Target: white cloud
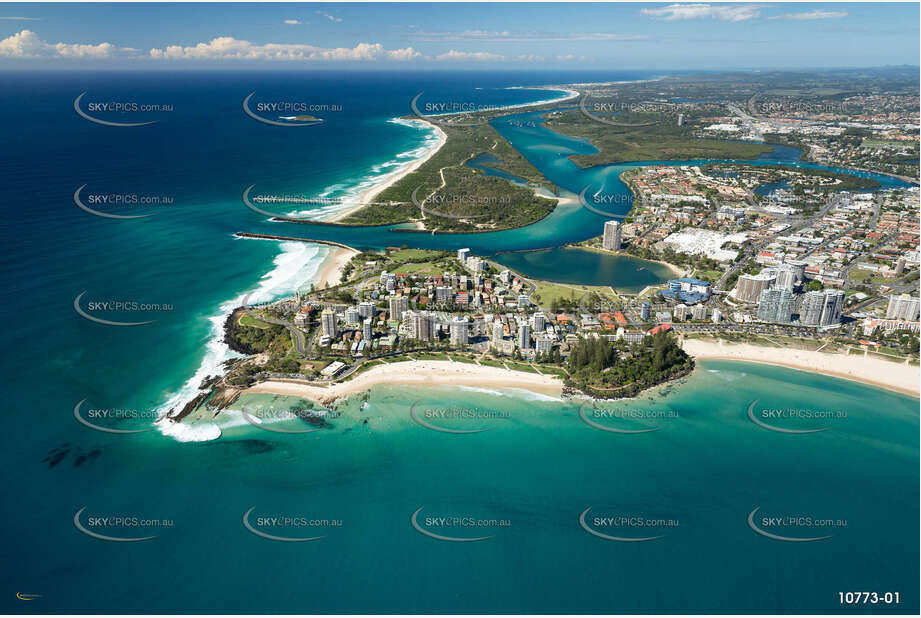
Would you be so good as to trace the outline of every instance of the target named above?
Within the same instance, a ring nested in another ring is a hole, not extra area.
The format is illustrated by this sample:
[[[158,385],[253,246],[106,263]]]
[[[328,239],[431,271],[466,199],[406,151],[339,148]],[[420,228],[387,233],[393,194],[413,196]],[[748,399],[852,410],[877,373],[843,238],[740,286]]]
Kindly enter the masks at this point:
[[[23,30],[18,33],[0,41],[0,57],[25,58],[105,58],[113,56],[120,50],[115,46],[109,43],[102,43],[97,45],[85,44],[58,43],[52,44],[42,40],[33,31]]]
[[[183,46],[175,45],[150,50],[150,56],[155,59],[198,60],[215,60],[232,59],[255,60],[302,60],[325,61],[371,61],[380,59],[405,60],[416,58],[420,54],[411,48],[392,50],[385,50],[381,44],[361,43],[351,48],[322,48],[306,44],[267,44],[261,45],[231,37],[218,37],[207,43],[203,42],[193,46]]]
[[[283,23],[287,25],[302,25],[302,21],[295,19],[285,19]]]
[[[30,17],[16,16],[0,16],[0,21],[38,21],[42,19],[40,18]]]
[[[524,54],[519,56],[515,59],[519,61],[530,62],[544,62],[545,58],[543,56],[532,54]]]
[[[831,11],[815,10],[810,12],[796,13],[788,13],[783,15],[771,17],[770,19],[799,20],[807,20],[828,19],[843,18],[848,16],[848,13],[843,11]]]
[[[341,18],[339,18],[329,14],[323,12],[319,10],[315,13],[333,22],[341,22],[344,20]]]
[[[761,9],[767,6],[762,4],[717,4],[713,5],[700,3],[693,4],[674,4],[659,8],[645,8],[640,10],[641,14],[668,20],[681,20],[709,18],[732,22],[739,22],[759,17]]]
[[[503,60],[504,56],[487,52],[466,52],[453,50],[447,52],[436,56],[434,60],[445,61],[490,61]]]
[[[608,33],[561,33],[493,31],[475,30],[468,30],[464,31],[417,31],[408,33],[408,35],[419,40],[432,42],[437,41],[467,41],[471,40],[482,41],[526,42],[533,41],[578,41],[635,40],[649,38],[644,35]]]
[[[400,61],[407,61],[412,60],[421,56],[421,53],[410,47],[402,49],[387,51],[387,55],[388,59]]]

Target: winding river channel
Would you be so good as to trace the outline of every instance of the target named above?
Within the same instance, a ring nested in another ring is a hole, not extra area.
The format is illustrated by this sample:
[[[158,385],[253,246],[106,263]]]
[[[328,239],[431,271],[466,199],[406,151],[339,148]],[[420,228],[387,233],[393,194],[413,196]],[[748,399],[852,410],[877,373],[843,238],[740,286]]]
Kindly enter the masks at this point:
[[[494,232],[454,234],[435,234],[410,231],[403,226],[351,227],[314,224],[300,231],[292,229],[295,225],[266,222],[267,233],[300,235],[319,240],[340,242],[360,249],[370,249],[404,245],[415,248],[450,250],[467,247],[475,254],[489,256],[507,252],[524,252],[556,248],[600,235],[605,220],[622,217],[632,208],[632,193],[619,177],[623,172],[648,165],[669,166],[727,163],[757,166],[781,165],[838,172],[875,180],[881,184],[878,190],[913,186],[893,176],[800,161],[801,151],[787,146],[778,146],[754,160],[704,159],[681,161],[640,161],[582,168],[571,160],[570,156],[595,154],[599,151],[586,140],[560,134],[542,125],[544,111],[516,113],[494,119],[490,124],[567,198],[550,215],[535,223],[519,228]],[[608,255],[588,259],[581,251],[555,251],[550,259],[526,255],[506,256],[506,261],[526,269],[531,265],[552,266],[550,279],[558,282],[599,285],[612,285],[629,290],[661,282],[669,273],[663,266],[629,257]],[[496,161],[488,155],[482,155],[467,163],[487,173],[515,181],[514,177],[489,166]],[[578,197],[583,192],[601,206],[585,207]],[[529,272],[532,277],[541,273]]]

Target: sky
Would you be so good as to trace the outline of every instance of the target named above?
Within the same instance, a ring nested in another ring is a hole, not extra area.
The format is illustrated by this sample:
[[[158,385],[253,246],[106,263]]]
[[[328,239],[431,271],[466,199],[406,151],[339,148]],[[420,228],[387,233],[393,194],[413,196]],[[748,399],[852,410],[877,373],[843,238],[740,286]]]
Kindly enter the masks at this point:
[[[702,70],[919,65],[919,3],[489,3],[120,3],[0,3],[0,69],[232,69],[279,68],[338,69],[519,69]]]

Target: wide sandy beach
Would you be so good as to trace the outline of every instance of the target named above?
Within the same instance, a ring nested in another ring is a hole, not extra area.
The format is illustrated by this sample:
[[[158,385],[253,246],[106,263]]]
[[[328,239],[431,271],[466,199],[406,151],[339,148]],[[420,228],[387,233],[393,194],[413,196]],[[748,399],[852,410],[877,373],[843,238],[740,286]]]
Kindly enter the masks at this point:
[[[683,350],[697,359],[727,359],[772,364],[861,382],[918,397],[921,380],[921,369],[917,366],[886,360],[873,355],[829,353],[728,342],[721,340],[684,339]]]
[[[438,152],[447,140],[447,134],[437,125],[421,119],[413,119],[406,121],[421,124],[434,129],[438,137],[437,142],[423,155],[399,171],[386,177],[380,182],[368,188],[360,193],[356,204],[332,216],[327,220],[335,222],[343,219],[372,202],[377,195],[407,175],[413,172]]]
[[[556,377],[460,362],[429,360],[424,361],[414,360],[378,365],[352,379],[325,387],[291,382],[267,381],[251,387],[247,392],[256,393],[266,393],[307,398],[326,405],[338,399],[360,393],[378,385],[425,386],[468,386],[488,388],[517,388],[559,397],[562,392],[562,381]]]
[[[356,204],[331,216],[328,221],[335,222],[340,221],[372,202],[383,191],[398,181],[416,170],[438,152],[448,139],[446,133],[436,124],[420,118],[403,119],[411,123],[419,123],[434,130],[439,138],[426,153],[398,172],[386,177],[380,182],[360,193]],[[579,92],[568,89],[545,87],[535,87],[526,89],[541,90],[561,90],[566,94],[562,96],[534,102],[511,105],[505,109],[524,108],[567,101],[579,97]],[[453,115],[451,114],[435,114],[439,115]]]

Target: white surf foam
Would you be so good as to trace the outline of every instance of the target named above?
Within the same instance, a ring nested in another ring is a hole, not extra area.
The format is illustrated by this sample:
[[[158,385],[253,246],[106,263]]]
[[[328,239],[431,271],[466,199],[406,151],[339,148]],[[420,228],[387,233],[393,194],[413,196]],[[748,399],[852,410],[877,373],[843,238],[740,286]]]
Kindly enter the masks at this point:
[[[399,153],[389,160],[373,165],[364,175],[328,186],[318,195],[322,199],[328,199],[335,203],[307,211],[295,211],[290,216],[322,220],[354,207],[358,204],[362,194],[372,187],[385,183],[394,176],[399,175],[418,160],[426,157],[439,143],[439,130],[431,125],[419,120],[394,118],[387,121],[390,123],[415,128],[426,132],[422,144],[415,148]]]
[[[230,312],[237,307],[249,296],[247,303],[254,304],[271,301],[291,294],[293,290],[308,283],[316,281],[320,266],[330,251],[328,247],[295,242],[285,242],[280,245],[281,252],[273,260],[274,268],[263,276],[256,288],[222,304],[217,314],[208,318],[211,323],[211,332],[206,344],[205,356],[196,372],[180,389],[168,397],[166,401],[157,411],[161,418],[172,409],[177,412],[186,403],[201,393],[199,386],[206,377],[223,373],[222,364],[227,360],[242,356],[229,348],[223,340],[223,326]],[[220,428],[217,424],[204,422],[192,423],[176,423],[163,419],[156,424],[161,433],[182,441],[194,441],[213,440],[220,436]]]

